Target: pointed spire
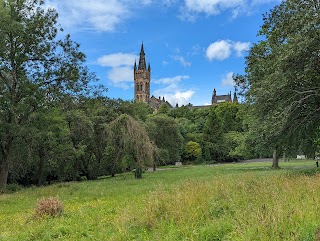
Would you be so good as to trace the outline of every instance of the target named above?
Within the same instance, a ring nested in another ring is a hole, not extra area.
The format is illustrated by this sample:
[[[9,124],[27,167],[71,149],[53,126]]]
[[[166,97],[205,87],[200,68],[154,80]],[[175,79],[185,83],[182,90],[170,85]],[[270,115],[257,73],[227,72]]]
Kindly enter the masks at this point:
[[[149,64],[148,62],[148,71],[151,72],[150,62]]]
[[[144,54],[144,48],[143,41],[141,47],[140,55],[143,54],[144,56],[145,52]]]
[[[146,63],[144,50],[143,41],[142,44],[140,54],[139,64],[138,69],[141,70],[146,70]]]
[[[134,65],[134,70],[136,70],[136,59]]]
[[[233,102],[238,103],[237,93],[236,92],[236,87],[235,90],[234,95]]]

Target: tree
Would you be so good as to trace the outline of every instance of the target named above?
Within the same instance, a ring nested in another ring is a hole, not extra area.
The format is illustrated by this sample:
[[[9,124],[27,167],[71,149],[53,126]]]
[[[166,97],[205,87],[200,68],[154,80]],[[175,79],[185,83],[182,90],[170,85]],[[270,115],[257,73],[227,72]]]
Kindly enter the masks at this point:
[[[163,103],[159,106],[158,113],[161,114],[168,114],[170,110],[170,108],[168,104],[167,103]]]
[[[122,160],[127,159],[128,156],[132,158],[134,162],[135,168],[135,178],[142,178],[142,170],[146,163],[152,164],[154,161],[155,151],[155,147],[149,138],[147,131],[144,127],[140,122],[135,120],[131,117],[129,115],[123,114],[109,124],[107,131],[108,135],[106,151],[105,155],[107,160],[107,162],[111,163],[112,169],[112,177],[115,174],[116,168],[120,166]]]
[[[1,159],[0,174],[0,188],[5,188],[8,176],[9,165],[12,161],[12,153],[14,142],[19,131],[28,120],[29,116],[37,110],[46,108],[53,101],[58,99],[61,94],[79,92],[84,91],[88,82],[95,77],[87,73],[87,68],[82,65],[85,60],[85,55],[79,51],[79,45],[71,40],[70,35],[68,35],[63,39],[57,39],[57,35],[59,31],[56,25],[58,15],[55,10],[50,8],[44,11],[43,7],[44,1],[40,0],[8,0],[1,1],[0,12],[0,118],[1,123],[0,134],[1,141],[0,146]]]
[[[236,81],[243,88],[246,99],[252,110],[251,115],[256,120],[254,126],[263,137],[266,143],[274,149],[274,158],[273,167],[278,168],[278,161],[279,152],[293,145],[298,145],[304,138],[313,138],[320,124],[320,40],[319,36],[320,30],[320,2],[316,0],[285,0],[264,16],[264,22],[259,34],[263,39],[252,47],[246,60],[246,76],[237,76]]]
[[[176,161],[180,161],[183,147],[183,138],[179,130],[179,127],[176,121],[172,118],[165,115],[160,115],[160,114],[149,118],[147,121],[147,127],[150,137],[154,142],[159,149],[163,149],[168,150],[170,163],[166,163],[162,162],[161,164],[172,164],[176,162]]]
[[[71,149],[71,142],[69,138],[70,133],[67,127],[67,123],[64,117],[65,117],[58,108],[50,108],[50,109],[36,112],[29,119],[30,123],[28,128],[24,129],[28,132],[23,135],[28,146],[35,155],[32,155],[33,161],[31,165],[35,175],[34,177],[35,183],[20,183],[24,185],[29,185],[33,184],[42,185],[46,181],[52,181],[46,179],[51,173],[56,173],[57,166],[61,165],[59,158],[66,162],[65,157],[60,157],[62,152],[66,157],[66,153],[69,153]],[[32,170],[27,170],[27,172],[32,172]]]
[[[222,150],[223,144],[223,134],[222,130],[221,123],[218,118],[215,111],[215,107],[211,107],[204,126],[203,133],[203,144],[206,154],[206,148],[208,148],[210,153],[210,157],[214,159],[215,160],[222,160],[224,156],[223,149]],[[212,160],[208,160],[206,161],[210,161]]]
[[[71,110],[66,113],[66,120],[68,124],[72,146],[73,152],[71,158],[69,162],[71,165],[70,169],[72,174],[72,180],[76,181],[79,175],[79,170],[83,169],[87,177],[89,177],[88,172],[88,162],[91,158],[92,160],[93,152],[92,148],[89,152],[89,146],[92,145],[93,137],[93,124],[91,120],[85,115],[84,111],[78,110]]]
[[[199,143],[191,141],[189,141],[186,145],[184,151],[184,157],[186,161],[193,162],[202,156],[202,151]]]
[[[223,102],[225,103],[220,103],[215,109],[217,116],[220,121],[222,130],[225,133],[231,131],[242,131],[242,121],[241,110],[241,106],[239,103],[235,103]]]

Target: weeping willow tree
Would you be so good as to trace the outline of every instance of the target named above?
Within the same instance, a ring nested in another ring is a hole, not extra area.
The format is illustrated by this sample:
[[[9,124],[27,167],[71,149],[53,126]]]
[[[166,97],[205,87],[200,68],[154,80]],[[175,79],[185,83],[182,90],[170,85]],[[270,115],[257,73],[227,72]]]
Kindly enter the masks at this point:
[[[146,164],[150,164],[154,163],[154,159],[156,148],[154,144],[151,141],[144,126],[138,121],[135,120],[131,117],[125,114],[123,114],[109,124],[107,128],[107,143],[106,154],[108,161],[111,165],[111,172],[113,177],[115,173],[117,168],[121,164],[122,160],[127,159],[128,155],[132,157],[133,163],[135,170],[135,178],[142,178],[142,172],[143,168]]]

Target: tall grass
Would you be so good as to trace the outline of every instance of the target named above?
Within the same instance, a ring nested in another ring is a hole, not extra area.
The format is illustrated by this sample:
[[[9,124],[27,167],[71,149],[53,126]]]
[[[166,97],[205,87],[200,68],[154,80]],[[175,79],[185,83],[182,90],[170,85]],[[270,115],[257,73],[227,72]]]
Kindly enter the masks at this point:
[[[314,240],[316,231],[320,225],[320,178],[316,169],[312,168],[314,162],[282,163],[285,168],[279,171],[269,170],[270,163],[261,163],[234,165],[208,166],[202,166],[161,171],[153,173],[146,173],[143,180],[134,180],[132,175],[125,175],[92,182],[57,184],[50,187],[27,189],[14,194],[0,196],[0,240]],[[64,204],[64,214],[58,218],[34,219],[33,216],[36,200],[42,197],[59,195]]]

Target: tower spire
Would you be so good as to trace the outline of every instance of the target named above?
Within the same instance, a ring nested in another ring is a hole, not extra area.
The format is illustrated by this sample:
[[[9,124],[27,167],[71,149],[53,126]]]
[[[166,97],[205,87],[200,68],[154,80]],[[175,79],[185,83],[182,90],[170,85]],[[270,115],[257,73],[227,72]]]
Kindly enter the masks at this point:
[[[233,102],[238,103],[238,99],[236,91],[236,87],[235,90],[234,95]]]
[[[146,63],[144,49],[143,42],[142,42],[140,54],[139,64],[138,69],[141,70],[146,70]]]
[[[142,41],[139,59],[139,62],[135,62],[134,67],[134,84],[135,88],[134,93],[134,97],[135,101],[141,101],[147,103],[149,103],[150,99],[150,75],[151,71],[150,62],[147,69],[143,42]]]

